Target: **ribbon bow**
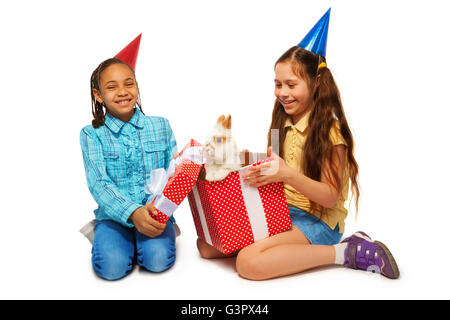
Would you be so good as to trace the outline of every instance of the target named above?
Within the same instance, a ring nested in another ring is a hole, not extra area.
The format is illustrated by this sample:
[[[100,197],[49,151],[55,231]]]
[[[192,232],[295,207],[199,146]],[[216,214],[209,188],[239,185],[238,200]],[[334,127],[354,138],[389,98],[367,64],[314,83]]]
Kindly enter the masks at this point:
[[[146,203],[150,203],[155,200],[154,204],[156,208],[165,214],[170,217],[176,209],[179,206],[163,195],[163,191],[168,181],[175,171],[175,168],[184,160],[189,160],[197,164],[202,165],[204,162],[201,151],[202,147],[190,147],[182,152],[176,159],[172,159],[167,170],[163,168],[154,169],[150,173],[150,183],[145,186],[144,191],[150,195]]]

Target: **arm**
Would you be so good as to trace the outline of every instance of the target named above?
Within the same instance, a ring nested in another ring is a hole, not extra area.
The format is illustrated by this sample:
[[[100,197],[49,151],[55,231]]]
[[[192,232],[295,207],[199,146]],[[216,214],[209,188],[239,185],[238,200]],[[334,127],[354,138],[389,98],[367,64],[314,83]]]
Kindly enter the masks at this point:
[[[129,227],[133,226],[129,218],[132,213],[142,205],[136,203],[128,197],[123,195],[107,174],[101,146],[100,142],[96,136],[86,128],[80,132],[80,140],[88,186],[91,193],[98,205],[105,209],[106,214],[113,220]]]
[[[334,207],[339,197],[340,191],[335,188],[330,180],[329,181],[325,172],[328,171],[328,176],[331,177],[331,173],[329,165],[328,163],[322,170],[321,181],[317,181],[310,178],[291,168],[291,173],[284,182],[292,186],[296,190],[303,194],[304,196],[313,201],[326,208],[330,208]],[[332,164],[337,170],[340,182],[343,179],[345,147],[344,145],[339,145],[334,147],[333,146],[332,160]]]
[[[165,156],[165,168],[166,170],[169,166],[170,162],[173,158],[177,156],[177,145],[174,134],[172,130],[168,120],[166,120],[167,140],[168,147]]]
[[[270,164],[263,164],[259,166],[252,167],[249,174],[244,176],[244,180],[252,186],[257,187],[268,183],[281,181],[292,186],[296,190],[312,201],[317,203],[322,206],[328,208],[332,208],[338,199],[339,195],[339,191],[334,188],[331,182],[326,177],[325,170],[331,170],[328,164],[322,170],[321,181],[314,180],[306,176],[287,165],[286,162],[275,154],[271,152],[271,148],[269,148],[269,154],[274,160],[278,162],[278,169],[267,174],[261,173],[261,169],[270,167]],[[332,164],[337,170],[339,174],[339,179],[342,180],[344,168],[345,145],[338,145],[333,148],[332,160]]]

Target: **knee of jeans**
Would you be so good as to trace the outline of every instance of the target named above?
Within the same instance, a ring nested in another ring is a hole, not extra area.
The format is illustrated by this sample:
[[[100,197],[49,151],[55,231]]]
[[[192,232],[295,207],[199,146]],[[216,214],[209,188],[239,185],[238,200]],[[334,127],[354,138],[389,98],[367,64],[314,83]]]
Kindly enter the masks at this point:
[[[175,262],[175,246],[166,246],[159,244],[154,244],[154,245],[146,247],[145,250],[141,248],[138,248],[138,264],[148,270],[152,272],[161,272],[166,270],[173,266]]]
[[[120,254],[116,252],[108,252],[101,255],[97,254],[92,254],[92,262],[93,268],[96,274],[100,277],[106,280],[117,280],[129,274],[132,268],[133,261],[133,257],[128,257]]]

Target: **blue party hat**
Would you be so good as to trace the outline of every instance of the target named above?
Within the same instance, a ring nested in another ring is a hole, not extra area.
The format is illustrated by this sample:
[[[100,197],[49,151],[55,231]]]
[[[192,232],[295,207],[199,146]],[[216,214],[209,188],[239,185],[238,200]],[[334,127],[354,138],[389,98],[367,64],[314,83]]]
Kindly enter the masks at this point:
[[[315,25],[297,46],[312,52],[319,55],[324,56],[326,55],[327,36],[328,34],[329,19],[331,8],[330,8]]]

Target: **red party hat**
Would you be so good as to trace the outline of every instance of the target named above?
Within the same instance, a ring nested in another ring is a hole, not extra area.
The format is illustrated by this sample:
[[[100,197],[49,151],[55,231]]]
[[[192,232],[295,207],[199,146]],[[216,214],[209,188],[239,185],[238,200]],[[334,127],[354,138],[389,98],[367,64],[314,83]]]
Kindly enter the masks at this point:
[[[130,65],[133,70],[135,70],[140,43],[142,33],[141,33],[131,42],[114,57],[117,58]]]

